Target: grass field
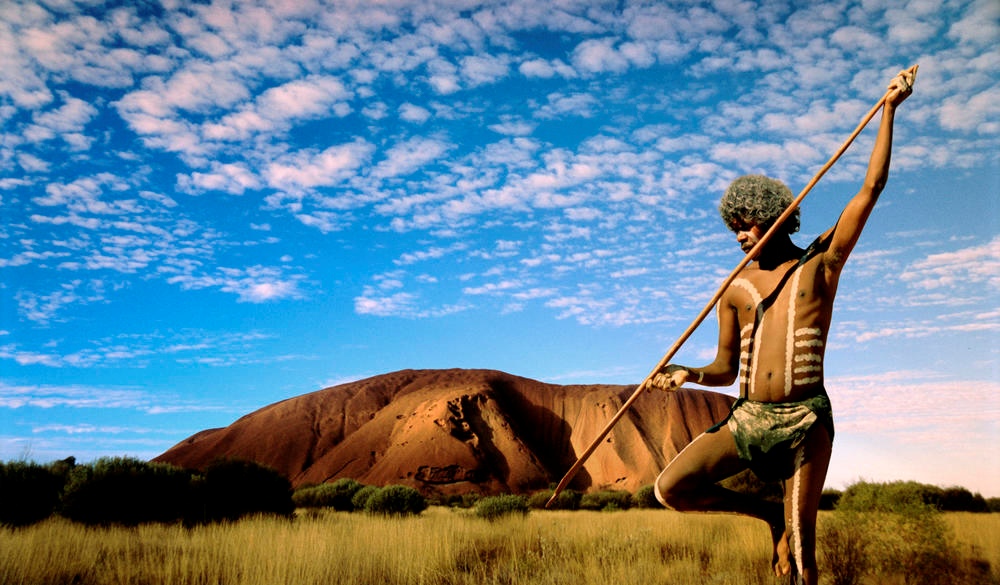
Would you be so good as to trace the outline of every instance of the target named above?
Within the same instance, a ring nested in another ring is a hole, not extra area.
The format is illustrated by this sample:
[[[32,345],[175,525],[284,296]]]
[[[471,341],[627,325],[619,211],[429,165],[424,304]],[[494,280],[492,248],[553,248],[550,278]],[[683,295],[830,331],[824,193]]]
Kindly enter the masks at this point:
[[[118,584],[237,585],[383,584],[388,585],[502,585],[717,584],[747,585],[780,583],[769,574],[770,538],[763,523],[735,516],[678,514],[670,511],[576,512],[533,511],[525,517],[508,517],[492,523],[475,517],[467,510],[432,507],[419,517],[391,518],[323,511],[301,514],[294,521],[263,517],[187,529],[179,525],[97,528],[87,527],[56,518],[24,529],[0,529],[0,585]],[[946,514],[945,518],[954,535],[960,562],[978,564],[980,577],[996,584],[1000,559],[1000,514]],[[914,582],[901,574],[896,578],[882,574],[861,583]]]

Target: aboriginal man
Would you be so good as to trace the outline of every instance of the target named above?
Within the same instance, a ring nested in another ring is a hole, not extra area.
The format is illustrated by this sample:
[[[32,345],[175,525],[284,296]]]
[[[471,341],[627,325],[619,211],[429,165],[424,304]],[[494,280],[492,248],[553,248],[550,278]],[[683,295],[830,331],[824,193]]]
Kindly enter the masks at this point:
[[[646,382],[646,388],[676,389],[688,382],[709,386],[727,386],[739,379],[740,396],[726,419],[697,437],[670,462],[655,482],[656,497],[667,506],[681,511],[708,511],[742,513],[768,522],[774,542],[773,568],[777,576],[792,575],[801,583],[815,585],[818,581],[815,554],[815,534],[817,511],[831,453],[834,430],[830,403],[824,387],[824,353],[840,274],[888,178],[895,109],[912,93],[913,70],[893,78],[886,95],[879,129],[863,185],[847,205],[836,224],[804,249],[794,244],[789,236],[799,228],[798,210],[783,223],[750,264],[743,269],[724,292],[717,305],[719,335],[716,359],[702,368],[667,364]],[[794,199],[788,188],[779,181],[755,174],[735,179],[721,199],[721,216],[747,254]],[[767,502],[723,488],[715,483],[748,468],[763,479],[782,482],[784,503]]]

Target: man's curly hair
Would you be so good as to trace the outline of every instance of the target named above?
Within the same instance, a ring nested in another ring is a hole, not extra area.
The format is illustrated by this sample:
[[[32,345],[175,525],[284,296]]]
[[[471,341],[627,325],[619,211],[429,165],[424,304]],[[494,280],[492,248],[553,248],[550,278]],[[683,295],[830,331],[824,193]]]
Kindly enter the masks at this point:
[[[761,175],[744,175],[734,180],[726,190],[721,200],[719,210],[723,220],[730,229],[735,225],[744,222],[755,224],[766,231],[793,201],[793,194],[785,184],[778,180]],[[798,208],[782,225],[781,230],[788,234],[796,233],[800,226],[800,214]]]

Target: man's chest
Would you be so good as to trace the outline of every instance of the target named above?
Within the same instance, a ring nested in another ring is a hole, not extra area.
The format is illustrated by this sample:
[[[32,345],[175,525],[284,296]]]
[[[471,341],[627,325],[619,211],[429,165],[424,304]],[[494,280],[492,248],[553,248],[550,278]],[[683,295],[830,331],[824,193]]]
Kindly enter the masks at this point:
[[[771,270],[746,270],[732,282],[729,298],[729,304],[738,314],[741,327],[754,323],[756,319],[767,318],[777,311],[785,314],[799,306],[807,312],[822,306],[824,297],[821,283],[818,279],[816,267],[810,262],[804,263],[790,262]]]

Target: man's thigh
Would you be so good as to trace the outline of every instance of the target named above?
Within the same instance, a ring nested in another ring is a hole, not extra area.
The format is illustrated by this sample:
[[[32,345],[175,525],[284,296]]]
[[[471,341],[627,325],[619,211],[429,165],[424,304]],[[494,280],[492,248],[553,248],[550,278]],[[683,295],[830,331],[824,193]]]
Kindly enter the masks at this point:
[[[716,431],[703,433],[690,442],[665,468],[658,481],[662,485],[683,486],[717,482],[746,469],[746,463],[739,458],[731,431],[724,425]]]

